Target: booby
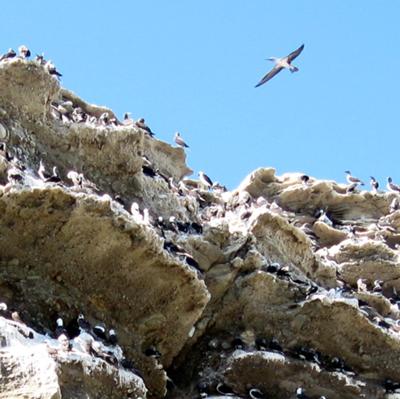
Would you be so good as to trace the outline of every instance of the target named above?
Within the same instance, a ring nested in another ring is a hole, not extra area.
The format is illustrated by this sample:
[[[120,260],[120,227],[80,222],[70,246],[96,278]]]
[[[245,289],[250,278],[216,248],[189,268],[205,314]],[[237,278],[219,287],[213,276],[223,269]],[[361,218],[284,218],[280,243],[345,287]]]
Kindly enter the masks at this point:
[[[182,138],[179,132],[176,132],[174,138],[175,143],[179,146],[183,148],[189,148],[189,147]]]
[[[11,167],[7,172],[7,176],[9,183],[18,183],[23,181],[23,175],[21,170],[15,167]]]
[[[371,190],[373,193],[377,193],[378,187],[379,189],[379,184],[377,180],[372,176],[370,176],[370,180]]]
[[[304,175],[300,176],[300,178],[301,182],[302,180],[303,185],[308,186],[309,180],[310,182],[310,177],[307,175]]]
[[[104,327],[105,326],[99,325],[95,325],[92,330],[94,335],[96,335],[99,339],[104,340],[106,340],[106,331]]]
[[[1,61],[13,58],[16,56],[16,52],[11,48],[9,48],[9,50],[4,54],[0,57],[0,61]]]
[[[91,327],[90,324],[85,318],[83,314],[79,314],[78,318],[77,319],[78,325],[80,329],[84,331],[89,332]]]
[[[226,385],[223,383],[221,382],[217,384],[216,388],[217,392],[221,394],[221,395],[228,396],[234,396],[234,392]]]
[[[357,281],[357,291],[360,292],[367,292],[367,286],[365,282],[367,281],[365,279],[359,278]]]
[[[64,326],[63,320],[62,318],[58,318],[56,321],[56,325],[57,325],[55,330],[55,334],[56,338],[58,338],[63,334],[67,336],[67,331]]]
[[[108,125],[109,121],[109,113],[107,112],[105,112],[101,114],[99,118],[100,123],[104,125]]]
[[[206,189],[210,189],[213,185],[213,183],[212,181],[203,171],[199,171],[198,176],[199,174],[199,178],[202,184],[208,188]]]
[[[350,171],[348,169],[346,172],[345,170],[346,178],[347,182],[351,184],[356,183],[361,185],[365,185],[364,184],[361,180],[356,177],[352,176]]]
[[[399,209],[400,209],[400,205],[399,201],[397,197],[394,197],[389,207],[390,214],[391,213],[392,213]]]
[[[389,191],[396,192],[400,192],[400,186],[393,183],[391,177],[388,177],[387,180],[387,188]]]
[[[302,387],[298,387],[300,388],[297,388],[296,393],[296,398],[299,399],[309,399],[309,395],[308,397],[304,392],[303,388]]]
[[[159,359],[162,355],[156,348],[156,347],[152,345],[153,346],[148,347],[144,352],[144,353],[147,357],[151,357],[155,359]]]
[[[154,137],[155,134],[152,131],[149,126],[145,123],[145,119],[144,118],[140,118],[135,122],[135,126],[136,126],[141,129],[148,133],[151,136],[149,137]]]
[[[67,177],[68,179],[72,180],[73,184],[73,186],[82,188],[83,182],[83,174],[79,173],[76,172],[71,170],[71,171],[68,172]]]
[[[264,399],[265,397],[265,396],[262,392],[262,391],[256,388],[251,388],[248,393],[251,399]]]
[[[53,64],[50,60],[46,62],[44,66],[46,70],[47,70],[50,75],[54,75],[58,78],[62,77],[62,74],[59,72],[57,70],[54,64]]]
[[[134,121],[130,116],[131,113],[130,112],[126,112],[123,117],[123,125],[128,126],[133,125],[134,123]]]
[[[30,50],[24,45],[22,45],[18,48],[19,54],[19,56],[24,59],[29,58],[31,54]]]
[[[110,329],[108,335],[108,342],[113,346],[117,345],[118,342],[118,338],[114,329]]]
[[[42,54],[36,54],[35,61],[40,65],[44,66],[46,63],[46,61],[44,57],[44,56],[43,52]]]
[[[255,87],[259,87],[271,79],[283,69],[289,69],[291,73],[299,71],[299,69],[290,63],[302,52],[304,48],[304,43],[300,47],[285,57],[279,58],[271,57],[266,60],[273,61],[275,65],[272,70],[267,73],[259,82]]]
[[[61,335],[57,337],[57,339],[60,345],[60,350],[65,351],[70,351],[72,347],[72,346],[66,334],[61,334]]]

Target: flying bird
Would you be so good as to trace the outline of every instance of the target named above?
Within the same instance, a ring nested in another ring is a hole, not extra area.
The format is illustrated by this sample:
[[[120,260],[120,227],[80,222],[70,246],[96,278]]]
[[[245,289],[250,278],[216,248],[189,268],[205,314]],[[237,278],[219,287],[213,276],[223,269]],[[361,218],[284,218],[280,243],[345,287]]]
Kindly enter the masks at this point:
[[[189,148],[189,147],[185,142],[181,136],[179,132],[176,132],[174,138],[175,143],[179,146],[183,148]]]
[[[271,79],[283,69],[289,69],[291,73],[299,71],[299,69],[290,63],[302,52],[304,48],[304,43],[299,48],[294,51],[287,56],[282,58],[272,57],[266,59],[275,63],[274,67],[263,77],[255,87],[259,87]]]

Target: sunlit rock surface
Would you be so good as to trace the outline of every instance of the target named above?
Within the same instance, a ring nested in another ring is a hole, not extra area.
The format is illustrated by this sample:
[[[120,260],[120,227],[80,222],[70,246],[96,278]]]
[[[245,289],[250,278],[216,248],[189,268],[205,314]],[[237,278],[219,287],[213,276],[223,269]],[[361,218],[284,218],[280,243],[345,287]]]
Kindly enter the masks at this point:
[[[260,168],[246,177],[238,188],[228,192],[217,186],[209,190],[199,182],[186,177],[192,172],[186,164],[185,151],[151,137],[147,130],[133,123],[124,123],[108,108],[89,104],[64,88],[41,64],[16,58],[0,62],[0,380],[0,398],[153,398],[248,397],[253,388],[266,398],[294,398],[299,387],[311,398],[394,398],[400,393],[399,253],[400,229],[399,193],[352,190],[345,184],[302,177],[301,172],[277,176],[273,168]],[[62,317],[68,336],[57,337],[56,319]],[[90,326],[87,330],[78,327],[77,317],[82,313]],[[97,323],[105,328],[105,338],[100,338],[92,332]],[[118,344],[108,342],[111,328],[117,332]],[[88,347],[78,343],[89,335]],[[41,161],[47,175],[38,170]]]

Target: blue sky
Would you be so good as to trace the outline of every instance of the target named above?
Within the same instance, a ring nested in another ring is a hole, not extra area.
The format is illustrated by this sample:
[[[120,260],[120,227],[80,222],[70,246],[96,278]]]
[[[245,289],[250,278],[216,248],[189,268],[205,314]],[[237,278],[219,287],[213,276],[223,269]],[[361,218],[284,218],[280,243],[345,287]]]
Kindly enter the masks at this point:
[[[62,84],[89,102],[109,106],[120,116],[129,110],[134,118],[143,116],[159,139],[172,143],[174,131],[179,131],[190,146],[187,153],[189,166],[196,171],[203,170],[212,178],[234,188],[253,169],[263,166],[275,166],[278,174],[301,171],[316,177],[344,181],[344,170],[349,169],[357,176],[367,179],[371,174],[378,178],[383,187],[386,176],[391,175],[396,182],[400,182],[400,171],[398,166],[400,102],[400,81],[398,77],[400,62],[400,2],[396,0],[311,1],[221,0],[94,1],[90,0],[57,2],[44,0],[39,2],[15,0],[2,3],[2,22],[0,26],[1,52],[24,43],[35,53],[45,53],[63,74]],[[303,43],[306,48],[294,63],[301,70],[294,74],[284,71],[266,84],[255,90],[254,86],[272,65],[265,57],[286,55]]]

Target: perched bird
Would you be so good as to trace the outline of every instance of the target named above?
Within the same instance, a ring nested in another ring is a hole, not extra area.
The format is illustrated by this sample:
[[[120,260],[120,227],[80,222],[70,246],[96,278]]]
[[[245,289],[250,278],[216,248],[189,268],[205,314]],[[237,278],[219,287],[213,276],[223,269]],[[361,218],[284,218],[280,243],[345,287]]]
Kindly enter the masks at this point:
[[[157,359],[161,357],[162,355],[156,348],[155,346],[151,345],[144,351],[144,353],[147,357],[151,357],[155,359]]]
[[[309,395],[308,397],[304,392],[303,388],[299,387],[298,389],[297,387],[296,394],[296,398],[299,399],[309,399]]]
[[[29,58],[31,54],[30,50],[24,45],[22,45],[18,48],[19,54],[19,56],[24,59]]]
[[[233,396],[234,394],[234,393],[228,386],[221,382],[216,386],[216,391],[222,395],[227,396]]]
[[[58,175],[56,166],[53,167],[53,172],[52,174],[48,174],[45,169],[44,165],[42,161],[40,161],[38,172],[39,177],[45,182],[48,182],[57,183],[61,182],[61,178]]]
[[[35,61],[40,65],[44,66],[46,63],[46,61],[44,57],[44,56],[43,52],[42,54],[36,54]]]
[[[308,175],[302,175],[300,178],[301,182],[302,180],[303,185],[307,186],[309,182],[310,178]]]
[[[60,347],[60,350],[65,351],[70,351],[72,347],[72,346],[68,338],[65,334],[61,334],[61,335],[57,337],[57,339],[59,343]]]
[[[109,114],[108,112],[105,112],[101,114],[99,118],[99,122],[104,125],[107,125],[108,124],[110,119]]]
[[[275,65],[272,70],[267,73],[259,82],[255,87],[259,87],[271,79],[283,69],[289,69],[292,73],[298,71],[299,69],[290,63],[302,52],[304,48],[304,43],[300,47],[285,57],[279,58],[273,57],[266,59],[275,63]]]
[[[387,188],[389,191],[396,192],[400,192],[400,186],[393,183],[391,177],[388,177],[387,180]]]
[[[102,340],[106,340],[106,331],[104,327],[105,326],[99,325],[95,325],[92,331],[94,335],[95,335]]]
[[[128,126],[132,125],[134,124],[134,120],[130,117],[130,112],[126,112],[123,117],[123,125]]]
[[[67,336],[67,331],[64,326],[63,320],[62,318],[58,318],[56,321],[56,325],[57,325],[55,330],[55,334],[56,338],[58,338],[63,334]]]
[[[12,184],[18,183],[22,182],[24,178],[21,170],[15,167],[11,167],[7,172],[7,174],[8,182]]]
[[[249,395],[251,399],[264,399],[265,397],[265,396],[262,391],[256,388],[253,388],[249,390],[248,395]]]
[[[145,123],[145,119],[144,118],[140,118],[135,122],[135,126],[143,130],[151,136],[149,137],[154,137],[155,134],[152,131],[149,126]]]
[[[116,333],[114,329],[110,329],[108,335],[108,341],[111,345],[115,346],[118,342],[118,339]]]
[[[345,171],[346,177],[347,182],[351,184],[356,183],[361,185],[365,185],[364,184],[361,180],[356,177],[352,176],[350,171],[346,170],[348,171]]]
[[[89,332],[91,328],[90,324],[85,318],[83,314],[79,314],[77,321],[78,323],[79,328],[84,331]]]
[[[377,193],[378,187],[379,189],[379,184],[377,180],[372,176],[370,176],[370,181],[371,189],[373,193]]]
[[[182,138],[179,132],[176,132],[174,138],[175,143],[179,146],[183,148],[189,148],[189,147]]]
[[[203,171],[199,171],[199,177],[200,181],[203,185],[207,187],[207,189],[211,188],[213,186],[213,182],[212,181]]]
[[[4,54],[0,57],[0,61],[1,61],[13,58],[16,56],[16,52],[11,48],[9,48],[9,50]]]
[[[399,209],[400,209],[400,205],[399,201],[397,197],[395,197],[392,201],[389,207],[390,214],[391,213],[392,213]]]
[[[57,70],[54,64],[53,64],[50,60],[46,62],[44,66],[46,70],[47,70],[50,75],[54,75],[58,78],[62,77],[62,74],[59,72]]]

